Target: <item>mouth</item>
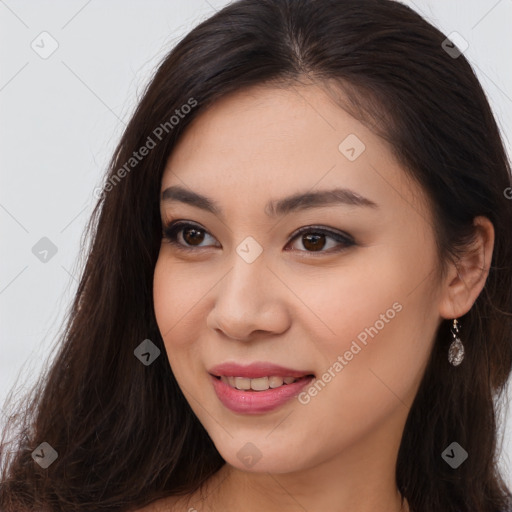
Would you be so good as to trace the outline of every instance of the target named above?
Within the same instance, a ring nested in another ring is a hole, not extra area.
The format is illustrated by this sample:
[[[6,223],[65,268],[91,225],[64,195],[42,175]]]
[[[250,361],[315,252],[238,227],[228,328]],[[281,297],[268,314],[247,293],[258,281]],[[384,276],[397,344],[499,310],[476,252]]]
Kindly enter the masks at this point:
[[[299,377],[289,376],[280,376],[274,375],[255,378],[251,378],[239,376],[215,375],[211,375],[213,377],[234,389],[242,391],[248,391],[259,392],[266,391],[270,389],[275,389],[290,385],[302,381],[308,381],[315,376],[312,374],[307,374]]]
[[[287,404],[291,405],[293,397],[298,396],[303,389],[314,381],[315,375],[309,370],[298,370],[287,368],[268,362],[255,362],[248,365],[243,365],[235,363],[226,363],[210,368],[208,372],[216,395],[223,406],[235,413],[244,415],[263,414],[269,413]]]
[[[247,365],[233,362],[225,362],[208,370],[213,388],[219,400],[225,407],[238,414],[262,414],[270,412],[288,403],[315,379],[315,374],[310,370],[303,370],[288,368],[268,362],[253,362]]]

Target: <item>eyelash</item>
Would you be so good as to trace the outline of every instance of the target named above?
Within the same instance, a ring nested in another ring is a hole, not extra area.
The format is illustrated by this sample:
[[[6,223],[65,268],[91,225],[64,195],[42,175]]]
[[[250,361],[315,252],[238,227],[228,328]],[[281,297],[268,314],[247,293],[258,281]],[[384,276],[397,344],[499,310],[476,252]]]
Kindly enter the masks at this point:
[[[291,235],[290,243],[304,233],[323,234],[339,243],[344,244],[343,248],[334,250],[331,248],[327,250],[312,251],[304,250],[299,250],[299,252],[304,252],[315,255],[325,253],[329,254],[341,252],[352,246],[356,245],[354,240],[350,236],[320,227],[314,226],[306,226],[299,229]],[[189,227],[194,228],[211,236],[207,231],[198,225],[189,222],[179,221],[173,221],[164,226],[163,233],[163,239],[180,250],[187,251],[195,251],[206,248],[208,246],[189,246],[183,245],[177,240],[177,236],[184,228]]]

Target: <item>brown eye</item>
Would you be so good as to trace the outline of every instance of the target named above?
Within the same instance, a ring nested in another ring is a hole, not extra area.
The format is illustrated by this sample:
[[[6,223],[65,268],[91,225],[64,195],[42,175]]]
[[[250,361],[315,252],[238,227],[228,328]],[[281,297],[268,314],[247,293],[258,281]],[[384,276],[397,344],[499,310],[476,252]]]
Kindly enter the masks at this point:
[[[300,252],[327,254],[342,251],[356,244],[355,242],[351,237],[340,232],[336,232],[315,226],[308,226],[298,230],[292,238],[292,242],[294,240],[300,241],[305,250],[299,248]]]
[[[207,237],[213,238],[207,231],[193,224],[186,222],[172,222],[164,228],[162,235],[165,240],[174,245],[182,249],[191,249],[208,247],[208,245],[203,244]]]
[[[316,251],[321,250],[325,246],[326,240],[326,236],[323,234],[307,234],[302,236],[302,242],[305,248],[312,251]]]
[[[199,245],[204,239],[204,231],[191,226],[190,228],[186,228],[182,230],[183,238],[187,244],[192,245]]]
[[[356,244],[351,236],[341,232],[333,231],[324,228],[313,226],[306,226],[297,231],[292,237],[292,241],[297,240],[302,243],[303,248],[299,249],[299,252],[326,254],[331,254],[335,252],[341,252]],[[164,229],[162,234],[164,239],[179,249],[193,251],[197,249],[211,247],[221,247],[209,233],[199,226],[189,222],[179,221],[174,221],[167,225]],[[215,242],[212,244],[204,244],[205,240],[209,237]]]

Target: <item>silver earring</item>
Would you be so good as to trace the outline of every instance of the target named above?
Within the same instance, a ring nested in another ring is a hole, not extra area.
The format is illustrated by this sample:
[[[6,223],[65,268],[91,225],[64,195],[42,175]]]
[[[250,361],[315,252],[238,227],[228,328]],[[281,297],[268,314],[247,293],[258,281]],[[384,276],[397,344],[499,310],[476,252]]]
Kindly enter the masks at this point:
[[[458,338],[459,330],[459,325],[458,321],[454,318],[451,331],[453,338],[452,342],[449,348],[448,355],[448,359],[450,363],[454,366],[458,366],[462,362],[464,358],[464,347],[459,337]]]

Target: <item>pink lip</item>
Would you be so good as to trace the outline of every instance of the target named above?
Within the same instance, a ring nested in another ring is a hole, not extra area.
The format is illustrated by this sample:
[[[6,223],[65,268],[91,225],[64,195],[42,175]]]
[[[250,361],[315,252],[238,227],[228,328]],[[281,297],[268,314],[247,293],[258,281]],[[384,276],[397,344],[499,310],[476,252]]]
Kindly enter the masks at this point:
[[[217,396],[224,406],[236,413],[247,414],[258,414],[268,412],[284,404],[293,397],[298,395],[305,386],[312,382],[315,377],[309,376],[314,372],[289,369],[269,363],[256,363],[246,366],[230,363],[216,366],[209,371],[212,384]],[[267,376],[295,377],[300,379],[293,383],[264,391],[240,390],[233,388],[215,376],[222,376],[257,378]]]
[[[268,376],[292,377],[297,378],[313,374],[312,370],[304,370],[304,371],[287,368],[267,362],[257,362],[247,365],[241,365],[234,363],[226,363],[215,366],[207,371],[212,375],[218,376],[256,378]]]

